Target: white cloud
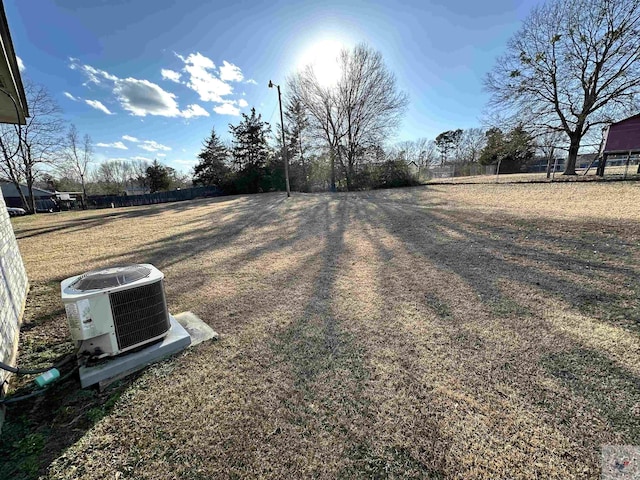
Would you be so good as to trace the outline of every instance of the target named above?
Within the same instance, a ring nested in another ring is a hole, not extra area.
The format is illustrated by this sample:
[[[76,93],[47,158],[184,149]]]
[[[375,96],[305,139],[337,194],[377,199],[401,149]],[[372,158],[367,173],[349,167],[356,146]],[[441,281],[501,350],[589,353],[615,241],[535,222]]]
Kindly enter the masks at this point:
[[[108,148],[112,148],[126,150],[128,149],[126,145],[119,141],[115,141],[117,142],[109,143],[97,143],[96,146],[99,147]]]
[[[151,152],[166,151],[170,151],[171,147],[164,145],[153,140],[142,140],[132,136],[128,135],[123,135],[121,138],[126,141],[136,143],[138,144],[139,148]],[[134,159],[151,160],[145,157],[131,157]],[[155,156],[166,156],[166,153],[159,153]],[[120,144],[124,146],[121,142],[115,142]]]
[[[152,159],[142,156],[134,156],[130,158],[132,159],[130,160],[143,161],[152,161]]]
[[[163,151],[169,151],[172,149],[171,148],[165,145],[164,145],[152,140],[146,140],[141,142],[139,146],[143,149],[150,152]]]
[[[64,91],[66,92],[63,92],[64,96],[65,96],[71,100],[73,101],[77,101],[78,99],[74,96],[68,92]]]
[[[175,53],[176,57],[180,59],[184,65],[181,72],[167,69],[161,69],[162,78],[183,84],[198,94],[201,101],[215,103],[214,112],[223,115],[239,116],[241,108],[248,106],[246,100],[239,101],[229,98],[234,92],[232,82],[244,82],[244,76],[240,67],[226,60],[222,60],[222,65],[218,67],[212,59],[198,52],[185,56]],[[200,116],[209,116],[208,110],[199,105],[193,104],[182,110],[167,116],[180,116],[187,119]],[[243,83],[258,84],[252,78]],[[175,102],[175,96],[168,94],[173,102]]]
[[[249,84],[257,85],[259,83],[253,79],[249,79],[244,82],[244,83]]]
[[[78,59],[70,57],[70,68],[80,72],[87,77],[87,82],[83,85],[93,84],[111,88],[123,109],[135,116],[144,117],[148,115],[170,117],[178,117],[191,118],[197,116],[204,116],[202,107],[191,105],[184,111],[180,110],[174,94],[166,91],[156,84],[147,80],[132,78],[120,78],[107,72],[88,65],[81,64]],[[104,109],[94,103],[92,106],[106,112],[106,107],[101,104]]]
[[[221,103],[224,101],[222,97],[229,95],[233,92],[233,88],[227,83],[219,78],[215,74],[215,65],[213,61],[199,53],[191,54],[186,57],[178,56],[185,64],[184,71],[190,76],[186,85],[197,93],[202,101],[209,101],[217,103]]]
[[[136,116],[143,116],[150,115],[170,117],[175,117],[181,115],[178,106],[175,95],[164,90],[156,84],[146,80],[142,80],[129,77],[125,79],[118,79],[115,83],[114,92],[120,101],[123,108]]]
[[[216,106],[213,110],[217,113],[222,115],[240,116],[240,111],[234,104],[234,102],[226,102],[221,105]]]
[[[224,60],[223,65],[219,67],[220,75],[220,79],[224,81],[242,81],[244,77],[239,67]]]
[[[117,76],[112,75],[107,72],[103,70],[97,69],[89,65],[80,64],[78,58],[69,57],[70,63],[69,67],[73,70],[76,70],[81,72],[87,77],[87,81],[84,85],[86,86],[89,82],[97,85],[102,85],[104,80],[112,82],[118,80]]]
[[[85,102],[87,104],[93,108],[101,111],[108,115],[111,115],[112,113],[106,106],[99,101],[97,100],[92,100],[86,99]]]
[[[161,74],[163,79],[172,81],[178,83],[180,82],[181,73],[172,70],[166,69],[161,69]]]
[[[244,99],[241,98],[238,102],[238,106],[241,108],[244,108],[248,106],[248,102]]]
[[[16,58],[18,66],[20,72],[24,72],[26,69],[26,68],[21,58],[17,56],[16,57]]]
[[[189,118],[200,116],[209,116],[209,114],[204,108],[197,104],[191,104],[187,108],[181,112],[181,116],[188,119]]]

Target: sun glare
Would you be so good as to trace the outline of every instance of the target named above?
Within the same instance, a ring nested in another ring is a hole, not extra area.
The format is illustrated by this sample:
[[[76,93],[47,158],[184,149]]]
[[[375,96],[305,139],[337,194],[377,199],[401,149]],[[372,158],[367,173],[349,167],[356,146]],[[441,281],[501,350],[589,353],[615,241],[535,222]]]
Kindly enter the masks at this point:
[[[339,81],[340,71],[338,60],[340,53],[347,45],[335,39],[322,39],[312,43],[305,49],[299,57],[297,63],[297,68],[301,69],[311,65],[320,84],[324,86],[331,86]]]

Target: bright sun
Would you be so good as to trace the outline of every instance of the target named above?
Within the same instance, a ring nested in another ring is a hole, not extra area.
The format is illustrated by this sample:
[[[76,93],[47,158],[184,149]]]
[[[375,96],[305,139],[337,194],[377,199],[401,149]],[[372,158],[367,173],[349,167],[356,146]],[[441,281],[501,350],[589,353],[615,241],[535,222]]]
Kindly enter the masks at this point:
[[[313,68],[316,76],[320,84],[324,86],[331,86],[339,81],[340,71],[338,60],[340,53],[347,45],[335,39],[323,39],[311,43],[307,48],[303,50],[296,63],[297,69],[301,69],[310,64]]]

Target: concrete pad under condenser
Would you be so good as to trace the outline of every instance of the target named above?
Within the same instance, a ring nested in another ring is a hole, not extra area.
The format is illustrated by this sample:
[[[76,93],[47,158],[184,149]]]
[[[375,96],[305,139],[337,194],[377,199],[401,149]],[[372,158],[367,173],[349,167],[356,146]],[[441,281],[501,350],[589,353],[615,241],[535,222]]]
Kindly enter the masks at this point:
[[[217,339],[218,335],[212,328],[193,313],[189,311],[175,315],[175,319],[186,329],[191,337],[191,347],[210,339]]]
[[[82,388],[99,383],[103,386],[143,368],[150,364],[187,348],[191,343],[190,333],[170,314],[171,327],[168,334],[159,342],[137,351],[108,359],[101,364],[89,367],[83,366],[78,370]]]

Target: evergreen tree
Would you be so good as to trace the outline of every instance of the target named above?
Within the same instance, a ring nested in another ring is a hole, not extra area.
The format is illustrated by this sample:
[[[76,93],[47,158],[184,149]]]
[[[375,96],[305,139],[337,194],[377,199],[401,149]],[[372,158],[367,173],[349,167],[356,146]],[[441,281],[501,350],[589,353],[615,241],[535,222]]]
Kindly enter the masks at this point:
[[[521,126],[517,126],[506,135],[498,128],[491,128],[486,132],[487,142],[480,156],[480,163],[484,165],[498,164],[499,173],[515,173],[520,171],[522,165],[532,158],[534,150],[534,144],[532,136]]]
[[[505,136],[501,129],[495,127],[488,129],[485,135],[487,140],[485,146],[480,155],[480,163],[484,165],[489,165],[494,164],[506,156],[506,141]]]
[[[448,161],[451,160],[451,156],[452,152],[456,157],[459,149],[459,145],[463,135],[463,129],[457,129],[443,132],[436,137],[435,142],[437,147],[441,154],[441,167]],[[457,158],[453,158],[453,160],[458,160]]]
[[[167,168],[156,160],[147,168],[146,173],[147,179],[151,193],[168,190],[171,182],[170,173]]]
[[[194,168],[193,185],[215,186],[221,186],[224,182],[228,174],[229,169],[226,163],[228,156],[227,149],[221,141],[213,128],[210,137],[204,142],[203,149],[198,155],[200,161]]]
[[[238,172],[238,180],[244,185],[240,185],[240,191],[245,190],[253,194],[260,190],[261,181],[265,174],[265,168],[269,155],[269,150],[267,139],[270,129],[268,123],[262,121],[261,115],[256,115],[255,108],[251,108],[251,116],[242,113],[243,120],[237,125],[229,125],[230,131],[234,137],[232,154],[234,166]]]

